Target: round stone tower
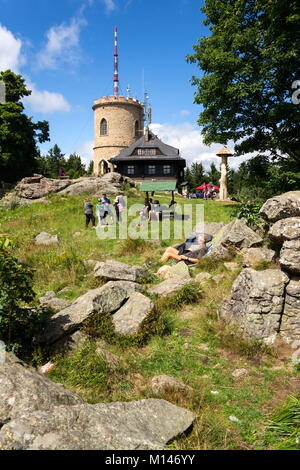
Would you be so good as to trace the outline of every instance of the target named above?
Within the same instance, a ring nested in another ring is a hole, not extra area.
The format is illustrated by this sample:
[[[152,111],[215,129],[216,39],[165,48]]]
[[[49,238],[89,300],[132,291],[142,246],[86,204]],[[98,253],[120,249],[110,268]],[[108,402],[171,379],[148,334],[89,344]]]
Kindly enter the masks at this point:
[[[121,96],[110,96],[108,97],[103,97],[95,101],[93,106],[94,114],[94,175],[100,176],[109,171],[113,171],[114,167],[108,160],[112,157],[119,154],[121,150],[129,146],[143,135],[144,115],[144,109],[142,103],[135,99]]]

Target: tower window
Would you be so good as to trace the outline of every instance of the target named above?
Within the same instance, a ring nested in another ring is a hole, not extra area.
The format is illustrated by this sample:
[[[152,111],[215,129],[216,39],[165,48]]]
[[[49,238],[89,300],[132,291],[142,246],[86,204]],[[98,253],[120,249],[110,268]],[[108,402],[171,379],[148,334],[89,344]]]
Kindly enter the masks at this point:
[[[139,125],[138,121],[135,121],[135,125],[134,134],[137,139],[139,136]]]
[[[100,126],[100,135],[107,135],[107,123],[106,119],[103,118],[101,121]]]

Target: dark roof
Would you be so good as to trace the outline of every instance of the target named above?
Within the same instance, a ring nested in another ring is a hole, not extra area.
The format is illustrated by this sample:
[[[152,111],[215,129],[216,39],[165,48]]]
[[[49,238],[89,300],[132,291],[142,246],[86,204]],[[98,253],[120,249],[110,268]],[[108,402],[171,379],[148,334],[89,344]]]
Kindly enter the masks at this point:
[[[149,140],[146,140],[146,136],[144,135],[136,141],[130,146],[124,149],[116,156],[111,158],[110,161],[114,162],[117,161],[126,161],[135,159],[138,160],[184,160],[180,155],[179,149],[171,146],[164,143],[155,135],[149,130]],[[139,148],[147,149],[156,148],[160,150],[160,154],[156,155],[132,155],[136,149],[141,149]]]

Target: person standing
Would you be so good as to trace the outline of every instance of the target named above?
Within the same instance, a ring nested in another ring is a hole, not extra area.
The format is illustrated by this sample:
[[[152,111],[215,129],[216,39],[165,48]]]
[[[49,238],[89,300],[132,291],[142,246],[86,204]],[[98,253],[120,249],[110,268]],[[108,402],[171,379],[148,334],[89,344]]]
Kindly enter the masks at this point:
[[[95,228],[95,218],[93,212],[93,204],[87,199],[85,199],[84,204],[84,211],[86,218],[86,220],[85,225],[87,229],[90,222],[91,220],[93,228]]]

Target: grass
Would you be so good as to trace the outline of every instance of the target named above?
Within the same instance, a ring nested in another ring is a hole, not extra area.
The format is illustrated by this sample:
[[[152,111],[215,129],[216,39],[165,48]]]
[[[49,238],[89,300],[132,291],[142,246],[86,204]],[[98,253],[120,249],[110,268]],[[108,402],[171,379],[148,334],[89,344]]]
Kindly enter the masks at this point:
[[[200,288],[195,282],[168,299],[153,297],[154,307],[152,314],[143,325],[142,332],[129,340],[117,336],[112,329],[111,317],[91,318],[85,329],[93,336],[75,351],[67,355],[52,358],[57,365],[49,375],[53,380],[63,383],[91,403],[132,400],[153,397],[163,398],[193,411],[197,417],[191,434],[179,438],[171,444],[170,449],[271,449],[279,447],[283,439],[295,446],[295,441],[288,441],[291,435],[283,435],[278,426],[270,423],[275,411],[300,384],[299,371],[288,361],[260,342],[243,340],[233,328],[228,327],[218,318],[222,300],[228,296],[233,282],[239,272],[227,271],[223,261],[205,257],[199,264],[191,269],[194,277],[198,272],[208,271],[214,276],[219,276],[218,282],[210,280]],[[139,265],[149,264],[149,276],[145,283],[157,283],[155,273],[161,265],[159,259],[166,247],[176,241],[171,234],[170,240],[101,240],[97,238],[94,230],[84,228],[83,197],[75,196],[63,198],[58,195],[50,196],[50,203],[46,205],[37,204],[0,213],[0,233],[13,240],[16,244],[14,255],[35,268],[34,287],[39,296],[50,290],[57,291],[59,296],[72,300],[89,289],[97,287],[99,283],[93,276],[93,268],[84,266],[84,259],[106,260],[113,259]],[[151,389],[151,378],[159,373],[173,376],[192,387],[192,392],[186,395],[168,391],[158,397]],[[229,223],[232,205],[214,201],[178,200],[180,204],[204,205],[205,221]],[[43,248],[33,245],[34,237],[42,231],[58,234],[62,242],[57,246]],[[119,359],[113,369],[106,356],[99,353],[99,337],[105,338],[107,345],[105,349]],[[248,373],[238,378],[232,376],[233,370],[245,368]],[[169,198],[162,194],[157,197],[161,203],[169,203]],[[227,261],[233,260],[241,266],[241,258],[230,255]],[[129,203],[142,203],[143,197],[130,198]],[[289,427],[292,435],[298,427],[292,423]],[[286,429],[287,423],[280,420],[282,428]],[[72,236],[80,231],[80,235]]]

